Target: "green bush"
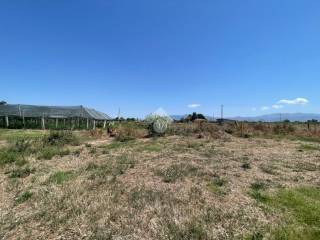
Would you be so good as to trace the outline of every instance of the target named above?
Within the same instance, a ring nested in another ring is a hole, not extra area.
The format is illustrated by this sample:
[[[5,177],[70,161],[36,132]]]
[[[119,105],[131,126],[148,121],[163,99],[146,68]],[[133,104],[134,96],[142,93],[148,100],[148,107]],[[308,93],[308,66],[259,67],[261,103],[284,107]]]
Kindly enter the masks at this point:
[[[79,144],[79,140],[72,132],[72,131],[65,130],[61,130],[57,131],[53,130],[55,131],[50,131],[49,135],[44,136],[43,140],[43,144],[46,145],[61,146],[69,144],[72,145],[77,145]]]

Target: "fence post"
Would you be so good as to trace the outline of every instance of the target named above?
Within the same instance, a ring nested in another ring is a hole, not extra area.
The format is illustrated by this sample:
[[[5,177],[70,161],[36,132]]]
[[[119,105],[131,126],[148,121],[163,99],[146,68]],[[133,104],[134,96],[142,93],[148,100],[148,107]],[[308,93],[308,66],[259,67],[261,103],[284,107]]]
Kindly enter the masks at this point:
[[[87,121],[86,126],[88,130],[89,128],[89,118],[87,118]]]
[[[41,121],[42,129],[45,130],[45,120],[44,115],[41,119]]]
[[[25,125],[25,119],[24,114],[23,112],[22,118],[23,124],[23,128],[27,127]]]
[[[6,127],[8,128],[9,126],[9,117],[7,116],[5,116]]]
[[[56,128],[58,128],[58,121],[59,121],[57,117],[56,119]]]
[[[95,131],[96,127],[96,122],[97,121],[93,120],[93,128]]]
[[[104,120],[103,128],[105,129],[106,127],[106,120]]]

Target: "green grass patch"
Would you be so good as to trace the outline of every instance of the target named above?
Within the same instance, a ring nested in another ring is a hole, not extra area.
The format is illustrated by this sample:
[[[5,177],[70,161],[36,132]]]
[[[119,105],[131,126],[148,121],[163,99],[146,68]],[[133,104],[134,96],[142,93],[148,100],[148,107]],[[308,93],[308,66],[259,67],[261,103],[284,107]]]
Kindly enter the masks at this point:
[[[67,181],[68,181],[74,177],[74,175],[72,171],[58,171],[51,175],[50,176],[48,180],[48,182],[56,184],[62,184]]]
[[[258,181],[253,183],[252,182],[250,189],[249,195],[253,198],[258,202],[266,202],[268,200],[268,196],[266,195],[264,191],[267,189],[267,185],[263,182]]]
[[[296,141],[302,141],[309,142],[320,143],[320,137],[308,136],[288,136],[287,135],[288,139]]]
[[[30,175],[30,174],[35,172],[35,169],[31,169],[31,168],[27,166],[28,167],[21,168],[17,168],[12,170],[10,173],[9,177],[12,178],[24,178]]]
[[[136,142],[133,140],[131,141],[122,142],[118,141],[114,141],[107,145],[104,145],[98,147],[100,148],[104,148],[106,150],[114,150],[127,147],[132,147],[134,146]]]
[[[155,203],[155,201],[160,201],[162,202],[166,200],[170,200],[169,196],[164,196],[166,195],[162,192],[149,189],[140,189],[134,188],[129,194],[128,198],[128,202],[133,208],[137,208],[142,209],[147,205],[149,204],[151,205]]]
[[[207,187],[209,191],[219,195],[224,195],[226,194],[226,190],[227,180],[218,176],[214,178],[207,184]]]
[[[51,160],[54,156],[58,156],[62,157],[70,154],[70,150],[68,149],[63,148],[56,146],[47,146],[39,150],[37,159]]]
[[[9,142],[14,142],[20,139],[36,139],[42,137],[46,134],[44,131],[38,130],[25,130],[21,129],[17,130],[9,129],[0,129],[0,140],[5,140]]]
[[[317,145],[303,144],[299,147],[299,150],[310,151],[320,151],[320,146]]]
[[[189,149],[200,150],[203,146],[204,148],[205,144],[201,142],[188,142],[186,145],[187,148]]]
[[[112,160],[109,161],[103,164],[90,163],[87,165],[86,170],[87,171],[91,172],[90,177],[88,178],[92,179],[101,178],[99,179],[106,178],[107,176],[111,176],[116,177],[116,176],[124,174],[127,170],[134,167],[136,163],[136,162],[133,156],[127,155],[121,155]]]
[[[120,155],[122,156],[117,157],[115,165],[113,167],[113,175],[117,176],[118,175],[124,174],[127,169],[134,168],[136,162],[135,161],[132,156],[124,155]]]
[[[273,193],[267,193],[265,183],[257,182],[251,185],[251,190],[250,195],[258,201],[268,207],[267,210],[280,214],[282,218],[281,224],[270,227],[264,232],[268,231],[268,239],[300,240],[298,239],[311,240],[318,240],[320,235],[320,187],[309,186],[286,189],[287,188],[280,189]]]
[[[22,160],[22,158],[21,154],[13,149],[5,149],[0,151],[0,166],[3,166],[7,164],[18,162]]]
[[[166,219],[165,224],[165,229],[167,236],[171,237],[167,239],[174,240],[181,240],[194,239],[201,240],[210,239],[205,228],[205,224],[200,221],[202,220],[194,219],[193,219],[183,225],[177,223],[171,219]]]
[[[25,191],[21,193],[15,200],[16,203],[19,204],[20,204],[27,201],[28,200],[32,197],[33,193],[29,191]]]
[[[152,143],[150,144],[143,144],[145,145],[141,146],[141,150],[143,151],[152,152],[160,152],[163,148],[163,146],[158,143]]]
[[[276,193],[270,196],[267,202],[269,206],[274,208],[281,212],[286,220],[286,224],[283,225],[275,229],[272,233],[275,239],[288,239],[292,240],[299,239],[314,240],[319,239],[320,233],[320,187],[298,187],[300,188],[286,189],[281,189]]]
[[[173,183],[177,181],[178,179],[182,179],[185,177],[190,176],[194,176],[198,175],[199,171],[198,167],[194,166],[190,164],[185,164],[179,163],[181,164],[174,164],[169,167],[165,169],[160,170],[156,170],[155,173],[158,176],[162,177],[163,181],[167,183]]]

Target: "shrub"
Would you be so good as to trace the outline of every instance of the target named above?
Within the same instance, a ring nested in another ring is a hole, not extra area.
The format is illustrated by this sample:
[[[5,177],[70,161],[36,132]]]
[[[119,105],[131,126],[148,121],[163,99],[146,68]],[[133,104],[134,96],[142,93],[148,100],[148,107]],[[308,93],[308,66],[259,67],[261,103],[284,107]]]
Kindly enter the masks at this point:
[[[74,145],[78,145],[79,144],[79,140],[78,139],[72,132],[73,131],[61,130],[57,131],[53,130],[55,131],[50,131],[49,135],[45,136],[43,139],[43,144],[46,145],[62,146],[68,144]]]
[[[28,151],[29,149],[30,151],[31,145],[31,141],[23,138],[22,139],[18,139],[15,143],[15,150],[20,153],[24,153]]]
[[[105,132],[101,129],[93,129],[95,130],[90,130],[89,133],[90,136],[94,138],[102,138],[102,137],[104,133]]]
[[[290,134],[295,132],[295,128],[292,124],[286,123],[282,123],[284,124],[278,124],[274,126],[273,130],[275,134]]]
[[[249,162],[245,162],[240,166],[245,170],[251,169],[251,164]]]
[[[168,129],[170,125],[173,121],[169,116],[161,115],[159,115],[156,113],[152,114],[151,114],[146,117],[145,120],[149,127],[149,134],[152,135],[160,135],[165,134],[165,133]]]

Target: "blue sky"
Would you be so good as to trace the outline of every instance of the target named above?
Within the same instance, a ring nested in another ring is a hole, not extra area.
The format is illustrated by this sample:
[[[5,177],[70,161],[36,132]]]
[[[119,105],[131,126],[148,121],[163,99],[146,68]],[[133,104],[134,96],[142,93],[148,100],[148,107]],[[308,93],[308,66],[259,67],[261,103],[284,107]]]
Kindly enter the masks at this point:
[[[320,88],[320,0],[199,0],[67,0],[44,1],[40,0],[0,0],[0,98],[10,103],[20,103],[50,105],[84,105],[93,107],[115,116],[120,106],[123,115],[141,117],[161,106],[171,114],[181,114],[196,111],[211,115],[219,112],[219,106],[224,103],[226,116],[248,116],[279,112],[320,112],[319,92]]]

